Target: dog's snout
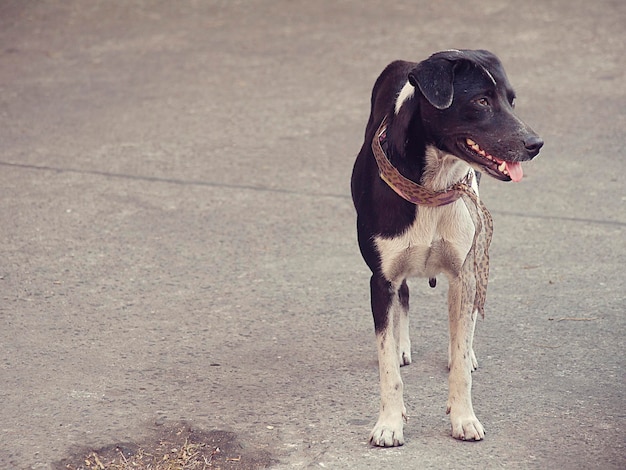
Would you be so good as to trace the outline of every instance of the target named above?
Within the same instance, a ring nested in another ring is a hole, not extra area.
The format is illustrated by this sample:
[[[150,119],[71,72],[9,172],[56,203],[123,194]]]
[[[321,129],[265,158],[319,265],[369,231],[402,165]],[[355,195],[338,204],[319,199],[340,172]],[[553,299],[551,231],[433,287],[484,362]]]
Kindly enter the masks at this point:
[[[537,135],[532,135],[526,139],[525,138],[524,144],[527,151],[530,157],[533,158],[537,155],[544,144],[544,141]]]

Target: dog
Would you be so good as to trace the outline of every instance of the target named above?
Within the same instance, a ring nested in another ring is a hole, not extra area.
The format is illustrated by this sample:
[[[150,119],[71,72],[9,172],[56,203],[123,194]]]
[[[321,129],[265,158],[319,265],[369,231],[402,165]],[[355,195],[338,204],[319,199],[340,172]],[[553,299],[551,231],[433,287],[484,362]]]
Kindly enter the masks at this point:
[[[474,413],[471,397],[472,373],[478,365],[472,346],[477,315],[482,312],[487,280],[491,217],[478,196],[478,185],[481,172],[502,181],[520,181],[524,175],[521,163],[535,158],[543,145],[542,138],[514,114],[515,95],[499,59],[492,53],[482,50],[449,50],[436,53],[420,63],[396,61],[388,65],[375,82],[371,98],[371,111],[365,133],[365,140],[354,165],[351,182],[352,196],[357,215],[357,232],[360,251],[372,274],[370,282],[371,305],[376,335],[381,395],[379,417],[369,438],[372,445],[386,447],[403,445],[406,415],[400,367],[412,363],[409,335],[409,290],[406,280],[410,277],[425,277],[434,288],[437,275],[444,274],[448,280],[449,340],[448,356],[449,384],[447,412],[450,416],[452,437],[463,440],[482,440],[486,432]]]

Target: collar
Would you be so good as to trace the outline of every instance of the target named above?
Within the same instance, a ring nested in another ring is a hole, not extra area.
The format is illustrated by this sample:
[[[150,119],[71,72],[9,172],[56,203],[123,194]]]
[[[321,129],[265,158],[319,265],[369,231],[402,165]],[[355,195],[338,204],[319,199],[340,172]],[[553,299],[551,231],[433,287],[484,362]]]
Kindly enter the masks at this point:
[[[465,193],[469,191],[474,192],[471,188],[471,183],[475,172],[471,169],[461,181],[442,191],[432,191],[405,177],[392,164],[387,157],[381,145],[386,141],[387,125],[387,116],[385,116],[376,132],[372,142],[372,150],[378,166],[380,178],[397,194],[407,201],[417,205],[429,206],[433,207],[447,205],[456,201]]]

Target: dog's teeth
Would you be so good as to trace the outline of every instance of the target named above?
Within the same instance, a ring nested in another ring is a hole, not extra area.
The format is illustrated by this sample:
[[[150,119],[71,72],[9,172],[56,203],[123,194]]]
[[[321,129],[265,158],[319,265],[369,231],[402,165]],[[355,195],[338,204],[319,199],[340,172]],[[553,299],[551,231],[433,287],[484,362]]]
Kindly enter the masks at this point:
[[[485,158],[491,161],[497,161],[495,158],[482,149],[480,147],[476,142],[469,138],[466,138],[466,142],[469,147],[475,152]]]
[[[498,167],[498,170],[503,173],[505,173],[506,167],[506,162],[502,162]]]

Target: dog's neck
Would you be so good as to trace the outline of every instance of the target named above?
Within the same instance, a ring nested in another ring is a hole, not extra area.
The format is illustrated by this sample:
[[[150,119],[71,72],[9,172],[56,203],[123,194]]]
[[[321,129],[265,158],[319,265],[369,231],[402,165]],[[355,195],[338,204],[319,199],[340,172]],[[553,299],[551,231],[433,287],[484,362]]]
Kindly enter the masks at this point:
[[[469,164],[425,141],[418,137],[428,134],[421,121],[412,118],[419,114],[420,101],[412,96],[414,89],[408,82],[399,94],[394,112],[387,115],[383,120],[386,135],[383,147],[389,160],[398,170],[404,176],[420,184],[430,191],[445,191],[466,178],[472,170]]]
[[[456,201],[465,193],[471,192],[475,198],[478,194],[473,169],[463,162],[431,146],[425,155],[426,165],[425,169],[422,173],[421,184],[406,177],[396,168],[388,158],[383,148],[386,144],[387,138],[387,118],[384,118],[372,140],[372,149],[379,171],[380,178],[397,194],[404,199],[416,205],[435,206],[443,206]]]
[[[421,184],[426,188],[432,191],[443,191],[449,189],[456,184],[468,178],[469,173],[473,171],[470,165],[454,156],[432,145],[427,145],[425,153],[425,166],[421,180]]]

